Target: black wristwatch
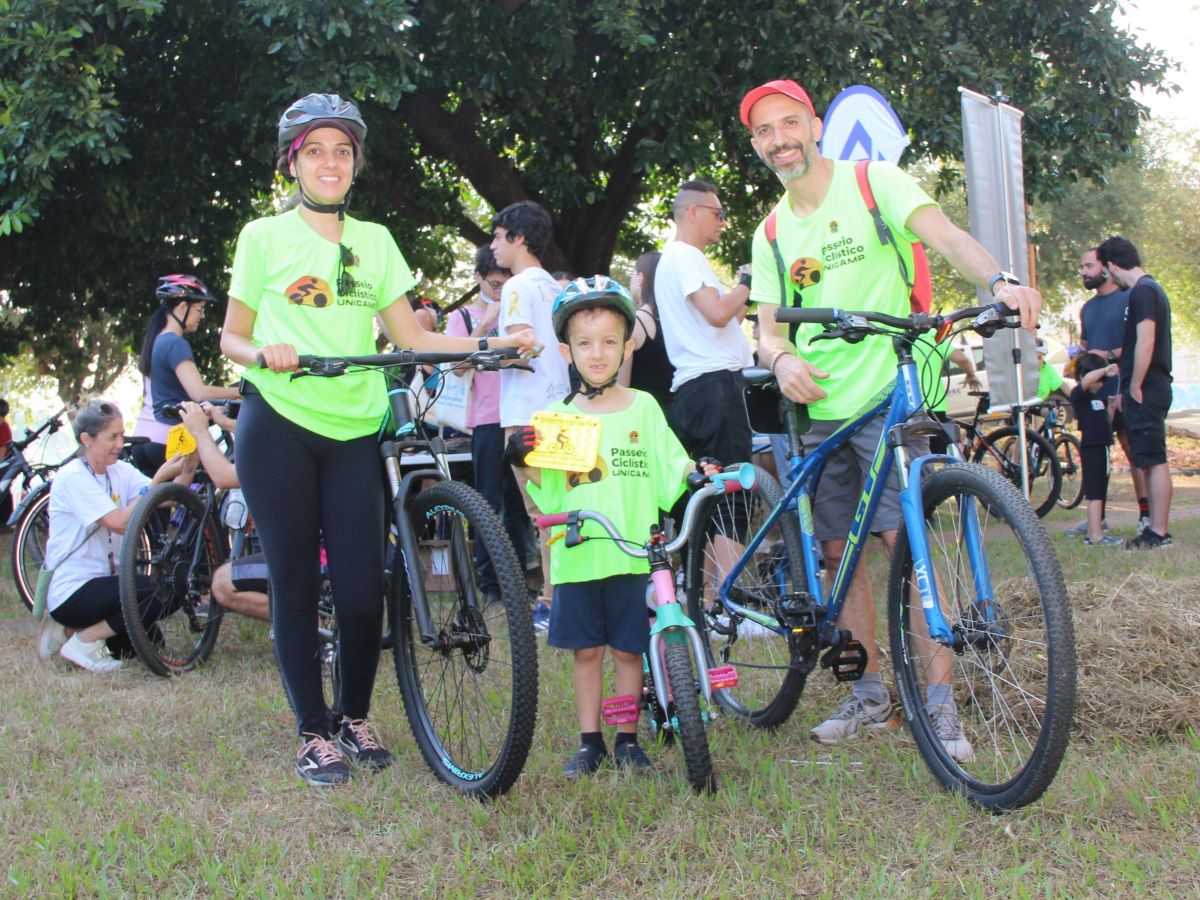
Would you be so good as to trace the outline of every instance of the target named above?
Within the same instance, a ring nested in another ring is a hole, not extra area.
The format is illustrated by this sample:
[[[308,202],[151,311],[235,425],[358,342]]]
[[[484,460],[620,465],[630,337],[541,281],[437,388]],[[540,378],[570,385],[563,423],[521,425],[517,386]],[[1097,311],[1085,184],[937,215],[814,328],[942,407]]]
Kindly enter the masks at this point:
[[[749,289],[751,288],[752,278],[750,272],[743,272],[738,279],[738,285],[744,286]]]
[[[478,340],[478,346],[480,351],[485,351],[489,349],[489,343],[488,338],[485,337]]]
[[[994,296],[998,284],[1002,282],[1016,286],[1020,286],[1021,282],[1017,276],[1009,272],[1003,271],[999,271],[989,279],[988,288],[990,293]]]

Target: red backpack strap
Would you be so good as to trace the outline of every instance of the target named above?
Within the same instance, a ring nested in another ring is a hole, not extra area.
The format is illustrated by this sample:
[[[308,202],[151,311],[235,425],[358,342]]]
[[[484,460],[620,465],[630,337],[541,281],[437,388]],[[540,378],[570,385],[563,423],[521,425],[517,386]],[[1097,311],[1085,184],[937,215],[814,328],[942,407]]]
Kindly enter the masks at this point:
[[[908,269],[893,232],[884,219],[875,200],[870,186],[868,172],[870,160],[860,160],[855,165],[856,178],[861,195],[874,221],[876,230],[881,244],[889,244],[892,248],[896,255],[899,271],[906,286],[912,291],[914,282],[909,275]]]
[[[773,207],[764,221],[764,233],[769,242],[775,259],[780,285],[780,307],[789,306],[790,294],[788,286],[788,270],[778,245],[777,236],[777,217],[778,207]]]

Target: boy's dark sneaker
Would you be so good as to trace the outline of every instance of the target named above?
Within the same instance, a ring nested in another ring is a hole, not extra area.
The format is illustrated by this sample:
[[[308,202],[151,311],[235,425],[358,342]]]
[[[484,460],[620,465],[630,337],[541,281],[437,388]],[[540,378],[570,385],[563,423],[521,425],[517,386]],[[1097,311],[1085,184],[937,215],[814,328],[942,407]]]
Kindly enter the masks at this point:
[[[573,778],[593,773],[599,769],[608,758],[608,753],[604,747],[587,744],[582,744],[574,756],[563,768],[563,774],[568,777]]]
[[[1133,539],[1128,542],[1125,547],[1126,550],[1151,550],[1171,546],[1173,542],[1172,536],[1168,533],[1164,535],[1160,535],[1148,527]]]
[[[641,771],[649,771],[653,769],[653,765],[640,746],[636,743],[619,743],[615,747],[613,756],[618,767]]]
[[[295,768],[297,774],[310,785],[321,787],[333,786],[349,782],[351,778],[350,769],[341,750],[333,740],[312,734],[305,734],[306,742],[299,751]]]
[[[375,728],[364,719],[352,720],[343,718],[337,740],[339,746],[349,759],[358,765],[377,771],[389,767],[393,762],[393,756],[380,742]]]

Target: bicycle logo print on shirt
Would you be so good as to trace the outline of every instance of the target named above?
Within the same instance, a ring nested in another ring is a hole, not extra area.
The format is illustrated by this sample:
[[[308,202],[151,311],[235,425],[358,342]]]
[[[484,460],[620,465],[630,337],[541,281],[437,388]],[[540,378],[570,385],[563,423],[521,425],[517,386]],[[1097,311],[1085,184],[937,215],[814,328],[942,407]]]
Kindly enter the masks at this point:
[[[291,304],[320,309],[336,306],[374,307],[376,300],[374,286],[361,277],[356,278],[348,291],[335,299],[335,293],[330,284],[323,278],[309,275],[299,278],[286,288],[284,292]]]

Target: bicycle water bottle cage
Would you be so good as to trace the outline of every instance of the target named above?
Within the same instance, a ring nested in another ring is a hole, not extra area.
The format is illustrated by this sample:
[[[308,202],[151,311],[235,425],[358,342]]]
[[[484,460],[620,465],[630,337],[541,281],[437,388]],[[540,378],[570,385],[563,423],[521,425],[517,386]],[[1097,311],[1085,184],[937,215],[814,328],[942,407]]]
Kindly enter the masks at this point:
[[[857,640],[852,638],[850,631],[838,630],[836,641],[821,658],[821,668],[830,669],[838,682],[857,681],[864,675],[868,659],[866,648]]]
[[[632,695],[622,695],[606,698],[602,702],[602,713],[604,721],[608,726],[634,723],[638,721],[639,709],[636,698]]]

